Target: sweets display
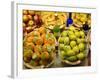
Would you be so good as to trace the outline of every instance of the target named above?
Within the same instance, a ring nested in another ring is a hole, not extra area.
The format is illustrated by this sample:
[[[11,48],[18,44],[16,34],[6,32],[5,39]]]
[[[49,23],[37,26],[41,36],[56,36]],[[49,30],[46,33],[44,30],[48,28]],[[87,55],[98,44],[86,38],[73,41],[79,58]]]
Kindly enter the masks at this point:
[[[23,68],[26,69],[47,68],[52,67],[50,68],[57,67],[68,67],[67,65],[75,66],[79,66],[83,62],[87,63],[87,65],[86,64],[82,64],[82,66],[90,66],[88,64],[90,60],[87,58],[92,56],[88,56],[89,51],[90,47],[90,34],[89,36],[91,29],[91,15],[86,13],[71,13],[70,17],[73,21],[73,23],[68,26],[67,27],[68,22],[68,20],[67,22],[70,13],[68,12],[59,12],[41,11],[27,10],[23,10],[23,48]],[[66,65],[63,64],[68,64]]]
[[[58,27],[62,28],[66,26],[66,24],[67,14],[63,12],[43,12],[41,13],[42,19],[42,20],[47,28],[53,29],[56,25],[61,25]]]
[[[88,53],[87,50],[88,52],[87,40],[85,39],[86,37],[84,31],[76,29],[74,28],[76,27],[70,26],[69,29],[66,30],[61,33],[61,35],[58,40],[59,42],[59,47],[60,51],[59,54],[63,62],[65,62],[67,64],[74,65],[78,64],[83,60],[85,59],[83,58],[86,58]],[[72,63],[73,62],[75,63]]]
[[[33,31],[27,35],[24,39],[24,60],[25,62],[30,64],[31,66],[32,64],[31,69],[32,67],[33,66],[40,66],[44,67],[51,63],[52,61],[53,63],[53,59],[55,54],[55,39],[54,35],[47,30],[43,27],[39,27],[41,28],[37,28],[37,30]]]
[[[91,27],[91,15],[90,14],[82,13],[72,13],[73,24],[77,25],[79,27],[83,27],[84,24],[88,24],[89,27]]]

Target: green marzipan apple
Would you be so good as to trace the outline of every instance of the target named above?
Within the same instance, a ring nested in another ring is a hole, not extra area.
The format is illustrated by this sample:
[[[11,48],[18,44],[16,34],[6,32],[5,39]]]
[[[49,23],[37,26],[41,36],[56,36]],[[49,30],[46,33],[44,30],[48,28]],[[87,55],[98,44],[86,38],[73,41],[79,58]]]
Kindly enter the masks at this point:
[[[77,58],[80,60],[83,60],[85,58],[85,54],[83,52],[79,52],[81,53],[77,54]]]
[[[76,40],[78,44],[81,43],[82,43],[86,42],[84,38],[77,38],[77,40]]]
[[[74,56],[75,54],[76,53],[72,50],[68,50],[66,54],[68,56]]]
[[[85,48],[85,44],[84,43],[80,43],[78,46],[80,51],[83,51]]]
[[[59,37],[58,41],[59,43],[63,43],[63,38],[61,37]]]
[[[85,37],[85,33],[82,31],[80,31],[80,35],[83,39]]]
[[[72,62],[77,61],[77,57],[75,56],[71,56],[67,58],[67,60]]]
[[[62,50],[61,49],[60,54],[60,55],[63,60],[66,56],[66,52]]]
[[[69,44],[69,37],[65,37],[64,40],[64,44]]]
[[[69,31],[68,29],[68,36],[75,34],[74,33],[73,31]]]
[[[73,49],[74,46],[76,46],[76,41],[72,41],[71,40],[70,45]]]
[[[74,34],[70,34],[72,35],[69,35],[70,40],[76,40],[76,36]]]
[[[73,50],[75,53],[79,53],[79,50],[78,46],[74,46],[76,47],[73,47]]]
[[[64,47],[64,51],[72,50],[71,49],[71,47],[69,45],[65,45]]]
[[[59,44],[60,49],[64,49],[64,44]]]
[[[67,31],[63,31],[61,34],[62,37],[66,37],[68,33]]]
[[[78,31],[75,32],[76,37],[80,38],[78,37],[80,37],[80,32]]]

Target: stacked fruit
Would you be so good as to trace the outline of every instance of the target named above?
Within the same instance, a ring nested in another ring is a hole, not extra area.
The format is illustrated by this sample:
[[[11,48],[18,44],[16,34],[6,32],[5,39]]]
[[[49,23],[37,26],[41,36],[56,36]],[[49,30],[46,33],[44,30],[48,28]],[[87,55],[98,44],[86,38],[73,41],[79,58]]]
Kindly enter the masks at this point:
[[[33,31],[26,36],[24,40],[24,45],[23,43],[24,47],[24,62],[30,64],[32,66],[42,66],[40,65],[46,66],[52,62],[54,57],[55,47],[55,38],[53,34],[48,31],[48,30],[43,27],[38,28],[37,30]]]
[[[67,18],[67,13],[63,12],[43,12],[41,13],[43,24],[44,22],[44,26],[45,24],[47,28],[52,29],[57,25],[61,25],[57,27],[61,28],[65,27],[66,20]]]
[[[61,12],[53,12],[41,11],[27,10],[23,10],[23,30],[23,41],[24,39],[23,46],[23,58],[24,62],[28,64],[33,67],[42,66],[47,66],[53,62],[55,57],[57,58],[59,57],[54,55],[58,53],[62,61],[64,60],[66,61],[73,62],[71,63],[84,60],[87,54],[87,45],[86,38],[85,34],[83,30],[85,30],[82,28],[80,28],[81,27],[88,25],[89,25],[90,28],[91,22],[91,16],[90,14],[80,13],[72,13],[71,19],[72,17],[74,26],[65,27],[67,22],[66,22],[68,14],[69,13]],[[77,28],[75,27],[79,26],[79,28],[75,29]],[[59,49],[59,53],[57,52]],[[56,60],[55,63],[57,63]],[[81,30],[79,29],[83,29]],[[30,68],[29,66],[28,68]],[[56,42],[57,41],[59,42]]]
[[[82,27],[82,25],[87,24],[88,24],[89,28],[91,25],[91,15],[90,14],[82,13],[72,13],[72,17],[74,24],[79,25],[79,27]]]
[[[61,59],[63,60],[67,60],[71,62],[74,62],[80,60],[84,60],[84,59],[86,55],[86,44],[85,35],[84,31],[79,30],[75,29],[76,28],[72,26],[71,25],[69,29],[62,32],[61,35],[58,40],[59,44],[60,54]]]
[[[23,10],[23,30],[24,36],[28,33],[32,31],[37,27],[41,27],[42,25],[42,21],[40,16],[41,15],[37,13],[40,13],[32,10]]]

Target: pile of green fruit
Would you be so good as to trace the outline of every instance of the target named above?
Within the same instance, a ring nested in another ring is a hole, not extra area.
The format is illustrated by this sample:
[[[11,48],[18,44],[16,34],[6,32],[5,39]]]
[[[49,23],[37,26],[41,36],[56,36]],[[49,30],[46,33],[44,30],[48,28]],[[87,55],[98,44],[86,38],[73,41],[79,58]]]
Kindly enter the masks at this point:
[[[86,42],[85,35],[84,31],[76,29],[74,26],[70,26],[69,29],[63,31],[60,36],[58,40],[59,44],[60,53],[59,53],[62,60],[66,60],[71,62],[75,62],[76,61],[81,60],[81,61],[85,59],[86,55],[86,44],[87,46]]]

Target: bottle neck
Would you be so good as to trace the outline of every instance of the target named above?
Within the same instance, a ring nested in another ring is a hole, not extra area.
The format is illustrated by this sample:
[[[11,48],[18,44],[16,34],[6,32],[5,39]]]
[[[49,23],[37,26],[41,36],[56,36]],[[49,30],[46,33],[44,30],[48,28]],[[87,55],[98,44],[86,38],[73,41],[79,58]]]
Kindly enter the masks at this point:
[[[72,13],[69,13],[69,17],[71,20]]]

